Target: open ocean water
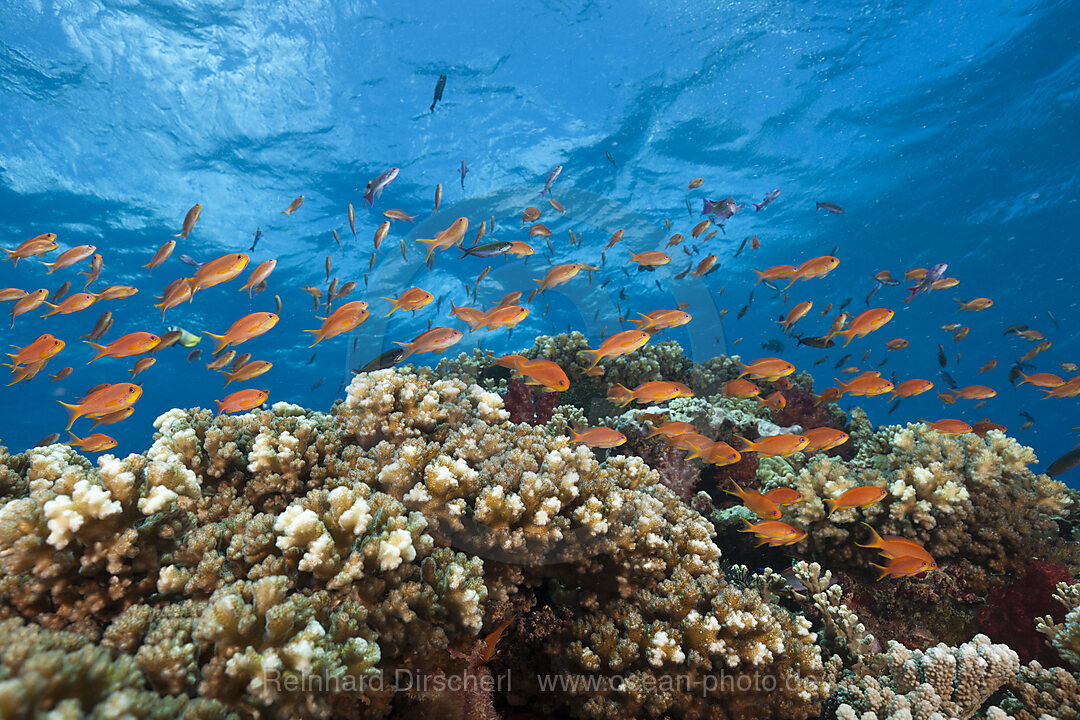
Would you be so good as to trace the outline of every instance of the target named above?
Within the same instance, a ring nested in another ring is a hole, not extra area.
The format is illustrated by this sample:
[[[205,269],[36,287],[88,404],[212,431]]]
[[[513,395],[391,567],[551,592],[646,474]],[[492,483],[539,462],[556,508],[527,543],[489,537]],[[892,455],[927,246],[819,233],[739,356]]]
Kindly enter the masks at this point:
[[[1080,149],[1080,8],[1069,2],[394,3],[5,2],[0,38],[0,246],[10,249],[39,233],[56,232],[61,249],[93,243],[105,260],[95,291],[116,283],[139,288],[137,296],[42,320],[36,310],[3,330],[5,344],[23,346],[47,330],[68,345],[32,382],[0,388],[0,437],[14,452],[64,428],[66,403],[100,383],[127,380],[134,358],[97,360],[79,340],[105,309],[115,316],[109,339],[136,330],[222,333],[240,315],[283,307],[278,326],[239,348],[275,366],[254,384],[277,400],[327,410],[357,366],[434,324],[462,326],[445,315],[490,264],[477,304],[487,308],[508,292],[529,289],[555,262],[599,263],[601,249],[617,228],[627,231],[599,271],[543,294],[514,332],[473,332],[450,351],[525,349],[540,334],[580,329],[594,343],[619,329],[619,312],[646,311],[686,301],[695,321],[668,333],[699,361],[727,351],[751,358],[779,355],[808,370],[823,351],[830,361],[812,367],[818,391],[842,376],[833,364],[850,351],[852,365],[932,380],[936,388],[888,413],[886,398],[854,398],[877,424],[949,417],[997,421],[1039,454],[1043,468],[1077,443],[1077,399],[1046,399],[1032,386],[1013,387],[1007,376],[1015,360],[1037,344],[1003,331],[1019,323],[1040,331],[1053,344],[1033,359],[1030,370],[1070,376],[1059,363],[1080,362],[1077,297]],[[902,302],[907,284],[881,289],[873,304],[897,310],[892,323],[843,350],[798,347],[778,330],[782,294],[758,285],[749,311],[738,321],[759,269],[834,253],[841,263],[828,277],[795,284],[788,305],[811,299],[816,306],[795,330],[821,336],[844,299],[861,312],[875,272],[945,264],[961,284]],[[211,343],[206,337],[201,361],[186,362],[187,348],[167,348],[138,379],[145,390],[131,418],[109,427],[121,454],[149,446],[153,419],[171,407],[211,406],[224,397],[222,376],[205,370]],[[178,259],[181,252],[201,261],[248,249],[262,228],[249,267],[276,258],[266,291],[249,300],[237,280],[205,291],[162,316],[153,304],[169,282],[194,271]],[[494,215],[497,240],[531,240],[537,253],[528,259],[464,258],[455,250],[439,253],[427,272],[416,238],[431,237],[461,215],[475,228]],[[315,314],[304,284],[326,289],[325,257],[334,277],[359,283],[351,298],[368,300],[373,317],[355,332],[308,348]],[[629,250],[655,249],[701,220],[702,200],[729,197],[747,205],[690,259],[676,246],[671,264],[653,272],[624,272]],[[51,274],[33,259],[0,265],[0,287],[81,289],[86,263]],[[947,373],[960,385],[984,384],[998,391],[984,406],[942,404],[937,344],[944,346]],[[417,284],[443,303],[383,320],[390,297]],[[145,265],[199,202],[201,219],[163,265],[148,275]],[[532,203],[542,208],[555,252],[521,228],[520,211]],[[391,207],[417,215],[416,225],[395,221],[372,267],[372,236]],[[401,173],[369,210],[361,197],[367,182],[393,166]],[[711,251],[720,269],[693,283],[673,276]],[[552,193],[568,211],[562,217],[538,195],[550,170],[563,166]],[[953,298],[994,300],[985,312],[959,312]],[[775,188],[783,193],[759,214],[750,206]],[[940,326],[956,322],[971,328],[959,342]],[[442,100],[429,110],[439,75],[447,75]],[[734,255],[745,238],[757,235],[761,247]],[[59,383],[45,377],[67,364],[75,371]],[[842,216],[814,209],[823,200],[844,207]],[[356,241],[345,218],[348,203],[356,206]],[[885,350],[891,337],[911,341],[904,350]],[[294,215],[281,212],[300,194],[306,199]],[[432,216],[434,190],[443,184],[442,207]],[[585,239],[571,247],[568,228]]]

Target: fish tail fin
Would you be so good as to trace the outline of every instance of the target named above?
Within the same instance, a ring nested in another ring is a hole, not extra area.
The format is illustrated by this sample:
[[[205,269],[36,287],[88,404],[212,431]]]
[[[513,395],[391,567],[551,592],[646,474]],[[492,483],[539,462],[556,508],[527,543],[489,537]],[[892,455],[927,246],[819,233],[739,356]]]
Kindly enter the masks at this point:
[[[202,331],[207,335],[214,338],[215,348],[212,353],[214,355],[221,351],[228,343],[224,336],[211,333],[207,331]]]
[[[588,357],[591,362],[590,366],[584,370],[587,372],[593,369],[598,365],[600,360],[600,356],[598,352],[591,350],[583,350],[585,351],[580,351],[579,355],[584,355]]]
[[[396,360],[394,364],[396,365],[402,362],[406,358],[412,354],[413,350],[411,343],[405,342],[393,341],[393,345],[394,344],[398,345],[405,349],[405,352]]]
[[[724,490],[725,493],[731,494],[741,499],[745,496],[745,492],[737,482],[731,477],[731,481],[737,490],[733,491],[725,489]]]
[[[755,444],[751,441],[747,439],[740,435],[735,435],[736,439],[738,439],[744,446],[741,450],[741,452],[753,451],[755,448]]]
[[[71,435],[71,440],[76,444],[80,444],[83,442],[82,439],[69,430],[68,430],[70,437]]]
[[[745,518],[739,518],[742,519],[746,526],[743,528],[738,530],[738,532],[755,532],[754,525],[750,521]]]
[[[872,532],[872,542],[864,545],[856,542],[855,545],[859,547],[872,548],[881,548],[883,545],[883,539],[872,526],[865,522],[860,523],[864,525]]]
[[[304,332],[316,333],[317,337],[312,344],[308,346],[308,350],[309,349],[316,346],[324,337],[318,335],[322,330],[308,330]]]
[[[107,354],[107,347],[101,344],[93,342],[86,340],[82,341],[96,349],[97,353],[87,364],[91,363]]]
[[[582,436],[576,431],[571,428],[570,433],[571,431],[571,442],[578,442]]]
[[[877,568],[881,571],[876,581],[880,581],[884,578],[889,574],[887,567],[879,565],[875,563],[870,563],[871,566]]]
[[[826,499],[823,501],[827,508],[828,506],[828,512],[826,516],[828,518],[838,509],[839,503],[838,501],[831,499]]]
[[[221,415],[223,412],[225,406],[225,402],[216,400],[214,401],[217,406],[217,415]]]
[[[65,403],[62,401],[58,401],[67,411],[69,416],[67,425],[64,430],[69,431],[75,421],[81,414],[81,405]]]
[[[838,332],[837,335],[845,335],[845,341],[842,347],[847,347],[852,340],[855,334],[855,328],[850,328],[850,329]]]

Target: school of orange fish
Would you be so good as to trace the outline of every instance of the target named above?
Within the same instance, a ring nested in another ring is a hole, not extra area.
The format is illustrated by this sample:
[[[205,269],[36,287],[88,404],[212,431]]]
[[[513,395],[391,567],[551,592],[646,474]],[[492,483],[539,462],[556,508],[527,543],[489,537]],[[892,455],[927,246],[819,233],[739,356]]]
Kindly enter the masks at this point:
[[[740,450],[702,435],[688,422],[647,423],[650,435],[706,464],[731,465],[748,452],[777,457],[826,451],[849,441],[846,432],[826,427],[750,440],[740,437]],[[68,296],[69,280],[56,291],[0,288],[0,302],[12,302],[11,322],[45,305],[50,309],[41,317],[82,312],[100,303],[132,297],[139,289],[117,284],[91,293],[104,265],[104,257],[90,244],[64,250],[48,267],[48,276],[90,261],[82,291]],[[277,313],[257,312],[240,317],[222,334],[211,333],[214,360],[206,367],[226,375],[225,385],[251,381],[270,371],[273,364],[234,349],[276,327],[282,307],[277,295]],[[156,363],[155,353],[178,343],[189,348],[198,340],[178,327],[162,335],[134,330],[103,344],[96,343],[112,328],[111,312],[104,312],[83,340],[96,351],[89,363],[105,358],[136,358],[131,380]],[[639,314],[635,328],[613,334],[587,353],[590,363],[584,374],[603,375],[602,361],[635,352],[659,332],[691,323],[692,316],[681,306]],[[808,338],[795,334],[792,328],[810,313],[812,300],[795,304],[779,322],[783,332],[812,347],[827,348],[839,337],[845,346],[886,326],[895,314],[891,308],[871,308],[851,318],[842,305],[825,336]],[[746,526],[764,545],[777,546],[798,543],[807,533],[780,520],[782,507],[802,500],[800,492],[781,487],[764,494],[735,485],[733,492],[761,521]],[[768,356],[740,366],[743,372],[722,389],[730,398],[755,399],[762,406],[782,410],[794,364]],[[128,419],[143,390],[130,380],[91,387],[74,403],[61,403],[68,412],[68,432],[79,418],[95,419],[92,429]],[[367,301],[347,301],[330,312],[331,303],[352,294],[358,283],[331,281],[331,258],[326,259],[327,291],[305,285],[317,309],[323,300],[327,310],[310,346],[354,331],[369,318]],[[195,294],[236,279],[250,264],[247,253],[229,253],[197,267],[193,275],[172,281],[155,304],[163,314],[192,299]],[[535,252],[525,240],[481,242],[491,228],[483,221],[470,248],[464,243],[470,220],[462,216],[432,238],[416,240],[428,247],[425,260],[430,268],[436,252],[458,247],[466,256],[527,258]],[[817,402],[831,402],[845,395],[870,397],[888,394],[896,401],[932,390],[932,381],[916,378],[894,383],[875,370],[843,369],[856,377],[821,391]],[[915,575],[936,568],[935,560],[920,546],[905,538],[878,535],[874,529],[872,543],[889,562],[879,567],[882,578]],[[450,316],[468,325],[468,330],[514,328],[530,314],[520,292],[512,292],[489,310],[451,304]],[[1018,361],[1018,377],[1056,399],[1080,394],[1080,374],[1067,380],[1051,372],[1024,373],[1025,364],[1051,345],[1039,331],[1015,325],[1007,331],[1038,344]],[[562,367],[551,361],[509,354],[491,360],[544,392],[566,392],[572,382]],[[66,348],[66,342],[46,332],[11,354],[12,384],[30,381]],[[830,255],[755,271],[758,282],[784,292],[799,282],[825,277],[840,264],[838,258]],[[617,406],[660,403],[694,394],[687,385],[656,380],[631,389],[615,383],[607,397]],[[464,338],[461,329],[430,325],[427,331],[400,346],[386,364],[397,364],[417,353],[442,353]],[[718,202],[705,200],[705,218],[688,235],[703,246],[741,206],[730,197]],[[960,280],[943,276],[945,265],[907,270],[903,278],[915,282],[907,301],[920,292],[954,288]],[[17,268],[19,261],[42,257],[60,248],[56,234],[46,231],[5,252]],[[551,266],[526,301],[597,267],[578,262]],[[268,391],[245,387],[216,402],[219,414],[252,410],[267,402]],[[886,496],[885,489],[862,485],[830,501],[830,511],[870,506]],[[572,440],[596,448],[616,448],[628,439],[613,428],[595,427],[572,433]],[[433,294],[415,286],[387,299],[392,305],[388,316],[399,310],[416,312],[433,302]],[[962,400],[984,401],[997,393],[990,387],[970,384],[938,395],[947,405]],[[939,433],[958,434],[1004,428],[985,419],[974,426],[954,418],[927,424]],[[272,258],[256,266],[240,289],[250,295],[264,291],[277,263]],[[70,444],[89,452],[102,452],[117,446],[117,440],[99,431],[81,438],[71,433]],[[538,206],[528,206],[520,217],[530,239],[552,237]],[[629,253],[629,262],[649,271],[672,262],[663,249]],[[392,220],[412,223],[416,216],[389,209],[373,238],[376,252],[389,233]],[[692,281],[717,269],[718,255],[711,254],[674,277]],[[365,199],[371,204],[397,175],[396,167],[369,183]],[[169,260],[178,244],[170,238],[144,266],[150,272]],[[201,217],[202,205],[190,208],[176,237],[186,240]],[[552,171],[541,194],[560,215],[566,209],[549,194],[562,166]],[[959,310],[977,312],[992,307],[993,300],[981,298],[959,302]],[[881,286],[899,284],[888,271],[881,271],[866,304]],[[960,340],[970,329],[952,322],[942,327]],[[601,251],[606,253],[622,240],[626,231],[620,228]],[[814,209],[842,215],[843,210],[833,203],[817,203]],[[895,338],[884,344],[891,351],[908,347],[907,339]],[[282,213],[289,216],[301,208],[304,196],[297,197]],[[355,209],[349,203],[346,218],[356,239]],[[680,245],[687,238],[677,232],[667,241],[665,249]],[[756,381],[773,383],[779,388],[765,397]],[[774,189],[755,209],[760,212],[781,193]],[[53,382],[65,379],[74,369],[68,365],[51,377]],[[435,214],[441,202],[442,184],[435,187]],[[700,188],[705,180],[695,177],[688,189]],[[989,372],[998,363],[991,359],[979,372]],[[1062,363],[1066,370],[1077,371],[1076,364]],[[583,242],[570,230],[570,243]],[[56,433],[41,443],[58,442]],[[820,316],[833,310],[830,302]],[[761,247],[755,235],[751,247]]]

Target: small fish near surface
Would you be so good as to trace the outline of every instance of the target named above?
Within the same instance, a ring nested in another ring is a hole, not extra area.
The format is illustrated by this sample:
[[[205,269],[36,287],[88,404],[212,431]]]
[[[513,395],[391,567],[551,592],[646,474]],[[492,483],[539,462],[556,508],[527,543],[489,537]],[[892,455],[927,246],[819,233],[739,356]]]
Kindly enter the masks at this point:
[[[835,203],[829,202],[815,202],[815,211],[823,209],[832,214],[844,214],[844,209]]]
[[[462,160],[459,170],[460,176],[460,181],[461,189],[464,190],[465,178],[469,171],[465,160]]]
[[[563,165],[557,165],[549,174],[546,180],[544,188],[540,191],[539,195],[546,197],[548,193],[550,193],[552,186],[560,175],[563,169]]]
[[[391,182],[397,178],[400,171],[399,168],[393,167],[367,183],[363,197],[365,201],[369,206],[373,206],[374,200],[380,197],[382,193]]]
[[[755,212],[759,212],[767,207],[772,202],[779,197],[781,193],[781,189],[774,189],[767,193],[761,203],[754,203]]]
[[[446,82],[447,76],[446,74],[441,74],[438,79],[434,91],[434,96],[430,108],[430,112],[433,113],[436,105],[442,98]]]

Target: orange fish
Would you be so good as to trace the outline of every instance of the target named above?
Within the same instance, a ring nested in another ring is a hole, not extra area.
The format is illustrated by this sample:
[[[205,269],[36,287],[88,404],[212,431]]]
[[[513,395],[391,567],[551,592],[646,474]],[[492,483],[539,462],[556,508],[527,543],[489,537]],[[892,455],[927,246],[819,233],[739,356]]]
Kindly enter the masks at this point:
[[[1041,341],[1045,339],[1045,336],[1038,330],[1029,329],[1015,333],[1019,336],[1030,341]]]
[[[486,313],[478,308],[463,306],[455,306],[451,300],[451,311],[449,314],[469,324],[470,332],[477,330],[486,323]]]
[[[417,239],[416,241],[427,245],[428,249],[425,262],[430,262],[433,253],[436,249],[441,250],[452,247],[460,243],[463,239],[468,229],[469,222],[466,217],[460,217],[445,229],[437,234],[434,239]]]
[[[848,313],[841,312],[835,317],[825,338],[826,342],[830,341],[839,333],[844,330],[847,324],[849,317]]]
[[[900,557],[919,557],[933,562],[933,557],[917,542],[906,537],[889,535],[885,537],[880,536],[875,529],[867,523],[861,523],[869,528],[872,534],[871,543],[865,544],[854,543],[859,547],[880,549],[882,555],[889,559]]]
[[[839,262],[838,258],[831,256],[821,256],[806,261],[798,266],[790,277],[789,284],[785,287],[790,287],[796,280],[806,280],[825,276],[838,266]]]
[[[1044,399],[1049,397],[1058,398],[1073,397],[1080,394],[1080,376],[1070,378],[1070,379],[1062,385],[1056,388],[1048,389],[1044,390]]]
[[[559,365],[551,361],[542,360],[525,360],[518,365],[514,377],[527,377],[525,385],[537,385],[549,392],[564,392],[571,386],[565,373]]]
[[[62,253],[55,262],[50,263],[42,262],[42,264],[50,268],[48,274],[52,274],[56,271],[70,266],[82,261],[91,256],[96,252],[96,247],[92,245],[80,245],[72,248]]]
[[[156,348],[160,342],[159,336],[148,332],[134,332],[121,336],[108,345],[103,345],[88,341],[83,342],[95,348],[98,352],[87,364],[106,356],[114,358],[123,358],[150,352]]]
[[[997,365],[997,360],[991,360],[979,368],[979,372],[980,374],[992,371]]]
[[[616,447],[625,443],[627,439],[623,433],[608,427],[591,427],[581,433],[571,430],[572,437],[571,442],[580,442],[590,447],[607,449]]]
[[[541,217],[541,210],[535,206],[529,206],[522,212],[522,228],[524,228],[525,224],[534,222]]]
[[[698,266],[691,275],[692,280],[696,280],[697,278],[710,272],[714,267],[718,259],[715,254],[709,254],[699,262]]]
[[[758,279],[755,285],[763,281],[768,281],[793,278],[797,270],[795,266],[789,265],[779,265],[768,268],[764,271],[752,270],[758,275]]]
[[[713,222],[708,218],[701,221],[692,229],[691,234],[693,238],[697,238],[707,231]]]
[[[509,354],[494,358],[494,363],[502,367],[514,370],[520,368],[522,364],[528,361],[527,357],[517,354]]]
[[[698,188],[702,186],[704,182],[703,178],[699,177],[695,178],[689,182],[688,187],[690,189],[694,189]]]
[[[157,362],[156,358],[152,357],[138,359],[134,365],[131,372],[132,372],[131,378],[134,379],[135,376],[146,370]]]
[[[262,335],[277,324],[279,318],[275,313],[257,312],[242,317],[233,323],[224,335],[218,335],[205,331],[204,333],[215,339],[215,347],[213,351],[215,355],[225,348],[231,345],[235,346],[255,337]]]
[[[885,489],[875,486],[867,485],[849,489],[836,499],[824,499],[825,506],[830,506],[826,517],[830,517],[837,510],[861,507],[865,508],[880,501],[888,494]]]
[[[535,223],[529,230],[529,235],[533,236],[550,237],[552,233],[550,229],[545,225],[541,223]]]
[[[836,334],[847,336],[843,347],[848,345],[855,336],[862,337],[880,328],[890,321],[895,314],[893,310],[884,308],[876,308],[865,311],[856,317],[849,328]]]
[[[22,349],[15,346],[18,352],[14,354],[10,353],[6,354],[12,359],[11,367],[47,360],[59,353],[65,346],[65,342],[47,333],[41,335]]]
[[[765,493],[764,496],[778,506],[784,506],[796,503],[802,501],[804,497],[803,493],[790,487],[779,487]]]
[[[910,270],[905,273],[905,280],[911,280],[920,281],[925,278],[929,271],[925,268],[918,267]]]
[[[18,300],[26,295],[26,291],[19,288],[5,288],[0,290],[0,302],[6,302]]]
[[[188,235],[193,229],[201,214],[202,204],[193,205],[186,214],[182,224],[182,231],[173,237],[181,237],[186,240]]]
[[[87,279],[83,289],[85,290],[89,288],[89,286],[97,280],[103,267],[103,258],[101,254],[97,253],[92,257],[91,270],[88,272],[84,271],[79,273],[81,275],[85,275]]]
[[[602,359],[609,357],[616,357],[628,354],[640,348],[648,342],[650,335],[642,330],[626,330],[613,335],[603,342],[598,349],[582,351],[581,353],[590,357],[591,365],[585,370],[590,370],[596,367]]]
[[[1025,362],[1030,360],[1042,352],[1050,348],[1052,345],[1052,341],[1044,341],[1035,346],[1033,349],[1019,358],[1019,362]]]
[[[775,382],[781,378],[790,375],[795,371],[795,367],[787,361],[777,358],[762,358],[748,365],[740,362],[738,363],[742,371],[737,378],[748,376],[753,379],[758,379]]]
[[[632,251],[630,251],[631,258],[630,262],[634,262],[638,263],[640,267],[655,267],[665,265],[671,262],[671,257],[667,254],[660,251],[647,251],[637,254]]]
[[[743,504],[760,518],[767,519],[775,519],[781,517],[781,512],[777,504],[761,493],[755,490],[745,490],[736,482],[732,478],[732,483],[735,487],[734,491],[724,489],[724,492],[734,495],[742,500]]]
[[[747,527],[738,532],[753,532],[760,541],[757,546],[767,544],[774,547],[798,543],[806,537],[806,530],[795,528],[779,520],[766,520],[756,523],[751,523],[745,520]]]
[[[891,560],[886,567],[871,562],[870,565],[879,569],[881,573],[877,579],[879,581],[887,576],[896,578],[911,576],[937,569],[937,564],[935,560],[912,556],[900,556]]]
[[[69,416],[69,420],[65,430],[69,430],[75,421],[80,417],[97,418],[132,407],[141,396],[143,390],[140,386],[130,383],[119,383],[115,384],[105,384],[90,392],[77,404],[59,403],[67,409]]]
[[[113,285],[107,287],[95,296],[98,302],[117,299],[124,299],[137,294],[138,289],[132,286],[118,285]]]
[[[687,324],[692,318],[691,314],[678,310],[658,310],[645,314],[641,313],[637,313],[641,319],[633,321],[637,326],[637,330],[659,330],[668,329],[681,326]]]
[[[677,246],[683,241],[684,237],[682,234],[674,234],[668,241],[665,247],[672,247]]]
[[[804,301],[793,307],[788,313],[786,317],[778,322],[784,326],[784,332],[789,331],[791,326],[809,312],[813,305],[813,301]]]
[[[640,384],[632,391],[617,383],[609,392],[608,397],[621,407],[634,401],[640,404],[664,402],[679,397],[688,397],[694,395],[689,387],[681,383],[665,381],[652,381]]]
[[[382,223],[377,230],[373,238],[374,248],[376,252],[378,250],[382,242],[386,238],[391,224],[389,220]]]
[[[218,415],[234,412],[251,410],[263,404],[267,399],[269,394],[268,391],[253,389],[244,389],[226,396],[223,401],[215,401],[218,407]]]
[[[974,433],[978,435],[979,437],[984,438],[989,431],[993,430],[997,430],[1003,433],[1007,431],[1007,427],[993,422],[985,418],[973,424],[972,428]]]
[[[98,417],[91,427],[91,431],[99,425],[110,424],[114,424],[123,420],[131,416],[134,411],[134,407],[128,407],[124,409]]]
[[[400,209],[390,209],[383,212],[384,216],[393,220],[406,221],[414,224],[414,218],[417,216],[410,216]]]
[[[494,330],[505,327],[513,328],[527,317],[530,312],[528,308],[520,305],[510,305],[512,306],[498,307],[484,314],[484,323],[481,327],[485,327],[490,330]]]
[[[506,252],[506,254],[521,257],[530,256],[534,254],[534,249],[528,244],[522,241],[511,241],[511,247]]]
[[[841,391],[840,395],[849,394],[857,396],[871,397],[892,391],[894,387],[890,381],[880,377],[873,371],[869,373],[863,373],[846,384],[837,379],[835,380]]]
[[[313,347],[324,339],[332,338],[344,333],[350,332],[367,320],[369,316],[367,301],[350,301],[338,308],[326,318],[316,317],[325,321],[319,329],[305,331],[315,334],[315,341],[308,347]]]
[[[113,438],[107,435],[100,433],[93,434],[81,439],[74,434],[69,432],[72,441],[68,444],[74,447],[78,447],[88,452],[103,452],[117,446],[117,441]]]
[[[533,279],[539,284],[541,293],[550,288],[567,282],[588,266],[582,263],[573,263],[554,266],[548,271],[543,280]]]
[[[972,427],[968,424],[962,421],[953,419],[944,419],[931,423],[927,423],[930,428],[947,435],[959,435],[968,433],[972,431]]]
[[[240,291],[249,290],[249,297],[251,297],[252,289],[256,287],[266,280],[276,267],[276,259],[270,259],[257,266],[252,272],[247,282],[243,286],[239,288]]]
[[[233,382],[240,382],[256,378],[269,371],[272,367],[272,362],[257,360],[248,362],[233,370],[218,370],[227,376],[226,387]]]
[[[149,269],[149,272],[160,265],[170,257],[175,248],[176,244],[176,240],[168,240],[160,247],[151,260],[152,261],[142,266]]]
[[[694,432],[677,435],[669,438],[668,444],[672,448],[688,452],[696,452],[709,446],[713,443],[712,439]]]
[[[776,391],[763,398],[758,396],[757,400],[759,409],[765,408],[769,408],[774,411],[782,410],[786,405],[786,399],[780,391]]]
[[[898,350],[903,349],[909,346],[909,341],[903,338],[894,338],[886,343],[887,350]]]
[[[282,211],[282,214],[290,215],[301,207],[305,199],[305,195],[300,195],[293,200],[286,209],[287,210]]]
[[[718,441],[704,445],[695,447],[691,453],[685,459],[690,460],[696,458],[700,459],[706,464],[711,464],[719,466],[724,466],[738,463],[741,459],[741,454],[726,443]]]
[[[959,279],[950,277],[945,277],[931,283],[931,290],[937,290],[948,289],[956,286],[960,283]]]
[[[930,390],[934,387],[933,383],[927,380],[919,379],[911,379],[896,385],[892,391],[892,399],[899,397],[912,397],[921,394]]]
[[[430,293],[418,287],[414,287],[406,290],[397,299],[389,297],[381,296],[381,298],[394,304],[390,311],[386,316],[387,318],[399,309],[413,311],[423,308],[434,300],[434,296]]]
[[[604,249],[605,250],[609,249],[622,240],[623,236],[624,238],[625,229],[618,229],[612,236],[607,244]]]
[[[215,259],[198,269],[194,277],[188,280],[191,287],[192,296],[199,291],[231,280],[238,276],[246,267],[249,261],[248,255],[241,253],[232,253]]]
[[[25,258],[43,255],[58,248],[58,244],[54,233],[44,233],[29,239],[20,244],[15,250],[2,249],[7,255],[4,260],[12,260],[15,267],[17,267],[18,261]]]
[[[412,341],[407,343],[397,342],[393,343],[405,348],[405,351],[394,364],[401,363],[406,358],[415,353],[428,352],[440,354],[461,340],[463,334],[460,330],[444,327],[436,327],[419,335]]]
[[[1019,374],[1023,379],[1017,386],[1027,383],[1042,388],[1056,388],[1065,384],[1065,380],[1055,374],[1049,373],[1035,373],[1028,375],[1021,372]]]
[[[99,298],[91,293],[76,293],[65,298],[60,304],[44,303],[53,309],[41,317],[47,317],[59,314],[70,314],[82,311],[94,304]]]
[[[161,297],[159,303],[155,303],[153,307],[160,307],[162,311],[162,319],[164,320],[165,311],[190,300],[192,296],[192,286],[193,278],[181,278],[169,285],[166,289]]]
[[[802,435],[788,434],[780,434],[761,438],[756,441],[751,441],[741,436],[736,436],[745,446],[742,452],[756,452],[760,455],[774,457],[787,457],[805,448],[809,443],[809,438]]]
[[[849,435],[843,431],[827,427],[820,427],[804,431],[804,435],[809,439],[809,443],[803,448],[803,452],[809,453],[820,452],[834,448],[845,443],[849,440]]]
[[[814,405],[819,405],[836,401],[842,396],[842,391],[838,388],[834,388],[830,387],[823,390],[816,400]]]
[[[723,387],[723,393],[728,396],[739,399],[746,399],[758,396],[761,391],[760,387],[747,380],[737,379],[726,382]]]
[[[959,304],[958,311],[966,310],[967,311],[981,311],[989,308],[994,304],[992,300],[988,298],[981,297],[968,301],[957,299],[953,300]]]
[[[960,399],[977,400],[984,400],[996,396],[996,391],[989,387],[978,385],[969,385],[954,391],[955,396]]]
[[[689,423],[680,421],[670,421],[658,426],[647,425],[651,431],[646,437],[646,439],[659,436],[662,436],[669,439],[676,436],[696,432],[695,426]]]
[[[41,306],[45,301],[49,294],[49,290],[43,288],[32,292],[24,293],[15,303],[12,308],[11,315],[12,322],[10,327],[14,327],[15,318],[20,315],[34,310]]]

